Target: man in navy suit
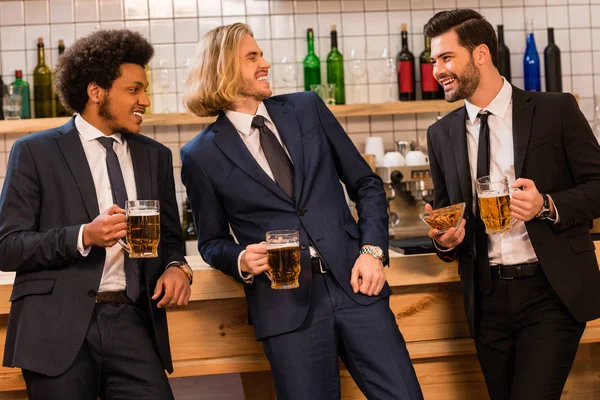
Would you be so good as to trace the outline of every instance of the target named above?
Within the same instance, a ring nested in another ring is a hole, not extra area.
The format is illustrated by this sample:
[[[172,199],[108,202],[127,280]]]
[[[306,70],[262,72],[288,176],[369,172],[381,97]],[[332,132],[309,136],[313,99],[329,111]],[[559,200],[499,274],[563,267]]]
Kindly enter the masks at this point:
[[[247,25],[238,23],[216,28],[205,35],[190,73],[186,104],[189,110],[200,116],[218,115],[218,119],[182,149],[182,177],[191,203],[198,234],[199,251],[207,262],[244,284],[250,318],[272,368],[277,394],[280,399],[338,399],[340,395],[338,354],[363,392],[370,399],[422,399],[422,394],[402,336],[389,306],[390,291],[383,268],[387,261],[388,233],[385,193],[380,178],[372,172],[338,122],[318,96],[311,92],[270,97],[272,93],[267,80],[270,67]],[[297,229],[300,235],[301,269],[298,289],[273,290],[264,272],[267,268],[266,232],[278,229]],[[349,211],[340,180],[344,183],[350,198],[356,202],[360,219],[357,224]]]
[[[165,308],[186,305],[190,294],[191,275],[183,254],[183,243],[175,194],[171,152],[167,147],[139,134],[144,112],[150,103],[145,91],[148,84],[144,68],[154,53],[152,46],[139,34],[126,30],[100,30],[78,40],[60,57],[55,73],[55,86],[64,104],[79,113],[63,126],[25,136],[13,145],[0,201],[0,264],[3,271],[16,271],[4,353],[4,366],[22,368],[29,400],[75,399],[80,400],[115,399],[165,400],[173,398],[164,370],[173,372]],[[116,242],[125,235],[126,224],[123,207],[126,199],[159,200],[161,234],[157,258],[130,259]]]

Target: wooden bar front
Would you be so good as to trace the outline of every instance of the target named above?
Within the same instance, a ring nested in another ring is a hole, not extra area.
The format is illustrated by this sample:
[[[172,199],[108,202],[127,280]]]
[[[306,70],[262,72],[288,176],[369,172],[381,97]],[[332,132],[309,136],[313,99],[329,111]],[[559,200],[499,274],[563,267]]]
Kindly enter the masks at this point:
[[[426,399],[488,399],[487,393],[465,318],[456,263],[443,263],[434,255],[404,256],[392,253],[390,268],[386,270],[388,281],[394,290],[390,303],[405,339]],[[205,265],[198,256],[188,258],[195,271],[195,276],[190,305],[186,308],[169,312],[170,337],[175,370],[173,377],[180,377],[229,373],[241,373],[246,399],[275,399],[268,365],[260,344],[255,339],[252,327],[247,325],[247,310],[242,287],[230,278]],[[600,399],[600,319],[588,324],[572,371],[563,394],[563,399]],[[19,369],[0,368],[0,399],[26,399],[23,380]],[[12,287],[9,275],[0,286],[0,344],[3,352],[9,308],[9,298]],[[345,369],[342,369],[342,399],[347,400],[364,398]]]

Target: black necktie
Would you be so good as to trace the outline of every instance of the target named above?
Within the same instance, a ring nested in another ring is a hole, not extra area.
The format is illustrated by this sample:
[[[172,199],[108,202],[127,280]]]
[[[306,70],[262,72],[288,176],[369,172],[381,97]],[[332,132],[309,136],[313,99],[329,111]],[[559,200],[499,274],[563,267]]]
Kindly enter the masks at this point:
[[[253,118],[251,126],[259,130],[260,144],[273,174],[276,182],[290,198],[294,199],[294,167],[282,146],[271,130],[265,124],[265,117],[258,115]]]
[[[127,194],[123,176],[119,161],[117,156],[113,149],[114,139],[109,137],[99,137],[98,140],[106,150],[106,162],[113,200],[119,207],[124,208],[127,198]],[[129,258],[128,253],[125,251],[126,294],[132,301],[136,301],[140,292],[140,278],[139,269],[136,261]]]
[[[488,238],[485,232],[485,226],[480,216],[479,203],[476,197],[476,253],[478,267],[479,283],[481,291],[486,295],[490,294],[492,289],[491,274],[491,270],[489,266],[488,247]],[[490,175],[490,134],[488,122],[489,113],[481,111],[478,115],[480,122],[479,138],[477,160],[477,178]]]

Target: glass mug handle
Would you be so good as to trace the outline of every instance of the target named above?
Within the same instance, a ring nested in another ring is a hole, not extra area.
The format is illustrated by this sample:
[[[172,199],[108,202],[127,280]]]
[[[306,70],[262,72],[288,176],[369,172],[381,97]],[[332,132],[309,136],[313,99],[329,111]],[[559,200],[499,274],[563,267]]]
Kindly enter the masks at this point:
[[[265,270],[264,273],[271,282],[273,282],[274,279],[270,271],[269,270]]]
[[[512,194],[517,191],[521,191],[521,189],[517,187],[518,188],[509,188],[509,198],[512,198]],[[517,221],[512,215],[512,211],[511,214],[511,218],[510,225],[511,229]]]
[[[120,244],[122,248],[130,254],[131,254],[131,246],[122,239],[124,238],[118,238],[117,240],[119,244]]]

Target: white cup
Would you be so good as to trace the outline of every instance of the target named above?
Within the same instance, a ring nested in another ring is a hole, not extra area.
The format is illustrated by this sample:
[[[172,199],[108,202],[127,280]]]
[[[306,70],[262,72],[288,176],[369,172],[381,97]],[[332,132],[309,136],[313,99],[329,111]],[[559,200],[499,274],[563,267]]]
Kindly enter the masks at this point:
[[[408,152],[405,157],[405,162],[407,166],[414,166],[425,165],[429,163],[429,160],[427,155],[426,155],[421,151],[417,150],[413,150],[413,151]]]
[[[366,138],[365,149],[365,154],[371,154],[375,155],[376,161],[376,166],[383,166],[384,151],[384,147],[382,138],[377,136],[375,136]]]
[[[404,166],[405,164],[405,160],[401,153],[396,151],[391,151],[393,152],[388,152],[384,155],[383,162],[383,166],[386,167],[393,167]]]

